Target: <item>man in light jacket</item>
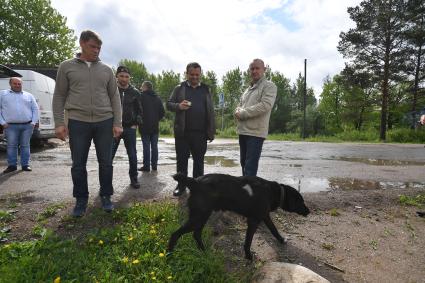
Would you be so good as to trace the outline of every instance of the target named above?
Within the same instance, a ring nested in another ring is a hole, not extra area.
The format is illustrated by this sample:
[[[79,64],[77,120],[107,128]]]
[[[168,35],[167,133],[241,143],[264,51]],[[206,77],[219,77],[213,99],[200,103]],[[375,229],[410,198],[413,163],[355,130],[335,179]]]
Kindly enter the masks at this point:
[[[87,207],[89,193],[88,188],[86,164],[90,147],[93,139],[99,166],[100,197],[103,209],[109,213],[114,208],[110,198],[113,193],[112,180],[113,173],[112,160],[112,138],[120,136],[123,130],[121,122],[122,116],[120,100],[115,76],[111,68],[100,61],[99,56],[102,42],[98,34],[89,30],[81,32],[79,43],[82,51],[74,58],[61,63],[58,70],[52,105],[55,123],[55,131],[58,138],[64,140],[69,135],[69,141],[72,159],[72,167],[71,172],[73,183],[73,195],[77,200],[72,214],[75,218],[83,216]],[[66,110],[68,120],[65,124],[64,114]]]
[[[239,136],[240,154],[240,160],[243,176],[256,176],[263,143],[268,134],[269,122],[271,111],[275,101],[277,93],[277,88],[275,84],[265,78],[265,63],[260,59],[254,59],[249,66],[249,71],[251,78],[250,86],[245,91],[241,97],[238,106],[235,111],[234,116],[237,121],[237,132]]]

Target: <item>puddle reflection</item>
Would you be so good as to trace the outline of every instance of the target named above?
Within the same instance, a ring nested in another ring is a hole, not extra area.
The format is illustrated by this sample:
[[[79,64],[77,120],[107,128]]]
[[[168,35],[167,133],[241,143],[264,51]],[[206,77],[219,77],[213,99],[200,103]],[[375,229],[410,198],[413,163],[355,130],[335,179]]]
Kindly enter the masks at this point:
[[[235,167],[239,165],[235,160],[227,158],[223,156],[205,156],[205,163],[209,165],[211,165],[223,167]]]
[[[305,193],[314,192],[318,192],[334,190],[364,190],[387,189],[425,189],[425,183],[413,182],[385,182],[379,181],[363,180],[351,178],[346,178],[332,177],[330,178],[287,178],[283,180],[282,179],[282,183],[292,186],[301,192]]]
[[[379,159],[367,158],[347,157],[337,157],[333,160],[338,160],[352,162],[358,162],[370,165],[383,166],[397,166],[416,165],[421,166],[425,165],[425,162],[413,161],[393,160]]]

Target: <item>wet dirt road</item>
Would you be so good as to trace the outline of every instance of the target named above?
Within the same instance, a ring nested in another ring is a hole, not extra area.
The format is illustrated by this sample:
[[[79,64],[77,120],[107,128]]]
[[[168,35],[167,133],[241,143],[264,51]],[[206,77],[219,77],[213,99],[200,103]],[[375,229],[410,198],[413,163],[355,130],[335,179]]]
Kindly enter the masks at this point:
[[[355,189],[425,188],[425,149],[423,145],[389,144],[320,143],[265,141],[258,176],[295,186],[303,193],[324,191],[337,189],[348,190]],[[72,200],[72,184],[70,172],[71,160],[68,145],[60,142],[58,146],[36,150],[32,154],[32,172],[23,172],[19,171],[9,174],[0,174],[0,197],[12,194],[21,193],[39,201],[65,201]],[[141,190],[135,190],[129,187],[128,163],[124,145],[120,145],[114,161],[114,201],[124,201],[135,199],[150,199],[170,196],[175,184],[171,176],[175,171],[174,139],[161,139],[159,144],[160,154],[158,172],[140,173]],[[225,173],[240,176],[239,155],[239,148],[236,140],[217,140],[207,146],[205,173]],[[88,161],[89,190],[92,198],[98,194],[98,173],[95,153],[93,146]],[[3,151],[0,155],[0,169],[7,167],[6,156]],[[142,159],[142,147],[140,139],[137,145],[140,167]],[[57,140],[51,142],[58,144]]]

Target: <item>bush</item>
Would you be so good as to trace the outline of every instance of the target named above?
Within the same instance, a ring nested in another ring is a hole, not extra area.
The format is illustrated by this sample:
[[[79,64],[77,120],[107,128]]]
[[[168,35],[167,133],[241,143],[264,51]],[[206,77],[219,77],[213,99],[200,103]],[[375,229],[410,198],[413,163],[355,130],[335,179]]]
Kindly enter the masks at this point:
[[[387,140],[388,142],[401,143],[424,143],[425,141],[425,130],[420,129],[416,129],[416,130],[404,128],[399,128],[401,129],[397,129],[389,130],[387,133]]]
[[[173,135],[173,120],[161,120],[159,124],[159,129],[160,135]]]

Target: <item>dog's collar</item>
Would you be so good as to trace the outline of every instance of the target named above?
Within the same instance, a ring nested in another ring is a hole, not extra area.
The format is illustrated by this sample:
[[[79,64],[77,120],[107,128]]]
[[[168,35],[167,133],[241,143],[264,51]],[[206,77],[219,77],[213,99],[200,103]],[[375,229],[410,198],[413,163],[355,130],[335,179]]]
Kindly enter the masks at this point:
[[[285,190],[284,186],[280,185],[280,192],[281,190],[280,199],[280,206],[283,207],[285,199]]]

